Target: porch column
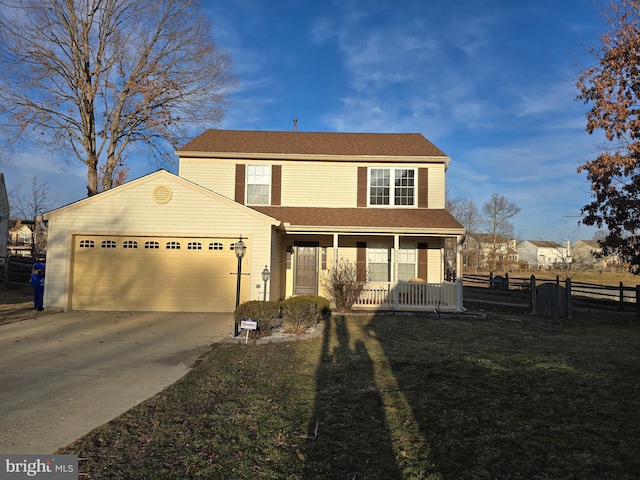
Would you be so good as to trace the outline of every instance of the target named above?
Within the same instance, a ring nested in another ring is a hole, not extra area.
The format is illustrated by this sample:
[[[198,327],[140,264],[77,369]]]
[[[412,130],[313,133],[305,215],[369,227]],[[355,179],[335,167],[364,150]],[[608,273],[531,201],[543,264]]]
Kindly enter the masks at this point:
[[[465,237],[462,235],[458,235],[456,243],[456,279],[462,280],[463,271],[462,268],[463,267],[462,262],[463,262],[462,255],[462,250]]]
[[[333,233],[333,256],[334,266],[336,265],[339,259],[339,253],[338,249],[339,241],[339,237],[337,233]]]
[[[398,260],[399,244],[399,240],[400,236],[398,234],[394,234],[393,257],[393,273],[392,280],[393,284],[398,282]]]

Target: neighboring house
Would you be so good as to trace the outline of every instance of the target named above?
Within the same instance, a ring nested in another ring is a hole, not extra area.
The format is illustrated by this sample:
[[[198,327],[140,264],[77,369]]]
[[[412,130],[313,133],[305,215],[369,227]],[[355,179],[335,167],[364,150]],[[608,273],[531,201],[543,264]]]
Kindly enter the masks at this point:
[[[465,258],[465,265],[469,267],[486,268],[490,267],[490,263],[494,263],[494,267],[498,265],[502,266],[506,266],[517,263],[519,260],[515,239],[499,239],[494,246],[493,235],[489,234],[475,233],[468,233],[463,248],[463,255]]]
[[[465,231],[461,224],[445,210],[445,175],[450,159],[421,134],[367,134],[208,130],[178,150],[179,176],[162,170],[43,215],[48,225],[47,280],[44,304],[69,309],[105,310],[232,311],[235,307],[237,262],[233,246],[241,237],[247,248],[242,262],[241,301],[263,299],[262,271],[268,268],[267,298],[274,300],[302,294],[326,294],[321,284],[333,264],[343,258],[356,263],[360,277],[371,281],[358,306],[374,308],[462,310],[462,283],[445,282],[444,240],[453,238],[460,247]],[[458,247],[457,278],[461,264]]]
[[[10,211],[8,198],[5,181],[3,173],[0,173],[0,265],[4,265],[8,254],[7,245],[8,247],[9,227],[9,219]]]
[[[516,247],[521,261],[527,263],[530,267],[537,268],[550,268],[568,264],[572,262],[571,248],[568,241],[563,245],[553,241],[525,240]]]
[[[32,248],[33,234],[32,229],[34,223],[18,219],[11,218],[9,224],[9,234],[8,251],[11,256],[31,257],[32,253]]]
[[[601,257],[602,249],[597,240],[578,240],[572,245],[573,257],[573,261],[582,265],[597,268],[605,268],[609,266],[618,265],[621,263],[619,257],[615,255]]]

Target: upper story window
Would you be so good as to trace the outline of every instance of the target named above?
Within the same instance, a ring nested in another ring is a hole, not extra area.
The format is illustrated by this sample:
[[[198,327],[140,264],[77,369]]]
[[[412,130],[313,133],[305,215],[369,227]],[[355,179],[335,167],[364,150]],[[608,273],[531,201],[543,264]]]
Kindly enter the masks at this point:
[[[246,203],[256,205],[269,205],[270,185],[271,174],[269,165],[247,165],[246,170]]]
[[[415,203],[415,169],[371,168],[370,173],[369,205],[399,206],[413,206]]]

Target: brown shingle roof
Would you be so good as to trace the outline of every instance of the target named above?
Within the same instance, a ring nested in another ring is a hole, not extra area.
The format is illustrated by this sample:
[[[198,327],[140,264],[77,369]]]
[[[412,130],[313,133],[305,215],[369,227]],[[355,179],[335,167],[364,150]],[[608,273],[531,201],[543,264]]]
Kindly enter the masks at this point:
[[[391,228],[421,229],[425,230],[436,229],[458,229],[463,230],[464,228],[449,212],[443,209],[425,209],[355,208],[288,207],[276,206],[253,206],[252,208],[282,222],[302,227],[316,226],[325,228],[340,227]]]
[[[410,156],[445,157],[447,156],[420,133],[345,133],[311,132],[260,131],[225,130],[210,129],[206,131],[179,149],[178,154],[189,152],[208,153],[240,153],[247,154],[256,153],[265,154],[361,156]]]

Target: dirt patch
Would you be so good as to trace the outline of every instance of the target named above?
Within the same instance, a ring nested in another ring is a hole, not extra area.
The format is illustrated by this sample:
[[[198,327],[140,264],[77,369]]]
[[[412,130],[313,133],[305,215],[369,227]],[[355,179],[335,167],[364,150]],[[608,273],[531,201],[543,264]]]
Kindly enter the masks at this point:
[[[46,310],[44,311],[38,311],[34,310],[33,293],[33,288],[30,286],[22,286],[5,288],[0,285],[0,324],[8,323],[33,318],[47,314]]]

